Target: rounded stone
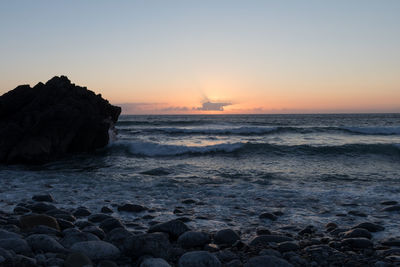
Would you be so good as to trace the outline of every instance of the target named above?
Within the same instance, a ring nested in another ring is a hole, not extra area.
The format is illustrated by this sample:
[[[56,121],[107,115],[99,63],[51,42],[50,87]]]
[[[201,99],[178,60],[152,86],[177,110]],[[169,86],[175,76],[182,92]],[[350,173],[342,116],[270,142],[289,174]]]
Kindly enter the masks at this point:
[[[54,199],[52,195],[50,194],[44,194],[42,195],[34,195],[32,198],[32,200],[39,202],[54,202]]]
[[[53,228],[59,231],[60,229],[59,225],[56,219],[53,217],[47,215],[41,214],[31,214],[33,215],[29,215],[21,216],[19,221],[22,229],[27,230],[29,230],[35,227],[35,226],[42,225]]]
[[[76,217],[85,217],[91,215],[91,212],[86,208],[79,208],[75,210],[73,214]]]
[[[350,230],[343,233],[343,238],[356,238],[361,237],[371,239],[372,237],[371,233],[368,230],[360,228],[356,228],[351,230]]]
[[[267,256],[259,256],[251,258],[245,265],[244,263],[244,267],[293,267],[293,265],[288,262],[284,259],[273,256],[269,256],[265,255]]]
[[[92,261],[84,254],[76,252],[77,253],[72,253],[68,255],[64,263],[64,266],[67,267],[76,267],[93,266]]]
[[[262,235],[256,237],[251,241],[249,245],[252,246],[265,246],[269,244],[270,243],[280,243],[288,241],[294,241],[294,239],[286,236],[276,235]]]
[[[231,229],[224,229],[217,232],[214,237],[214,242],[217,244],[233,245],[237,240],[240,240],[240,236],[234,231]]]
[[[0,248],[2,248],[8,250],[13,250],[15,253],[19,254],[23,254],[30,253],[31,251],[31,249],[26,240],[25,240],[21,238],[8,238],[6,239],[0,239]]]
[[[184,233],[179,237],[177,242],[184,248],[188,248],[201,247],[210,242],[210,239],[208,235],[202,232],[199,232],[189,231]]]
[[[118,206],[118,211],[133,212],[141,212],[147,210],[147,208],[141,205],[133,204],[129,203],[125,203],[125,204]]]
[[[87,241],[97,241],[100,239],[95,235],[90,233],[84,232],[71,232],[71,233],[64,234],[66,235],[60,241],[63,246],[67,248],[71,248],[75,243]]]
[[[283,252],[294,251],[299,249],[300,248],[298,244],[295,242],[291,241],[287,241],[285,242],[279,243],[278,248],[279,251],[283,253]]]
[[[171,265],[163,259],[161,258],[146,258],[141,262],[140,267],[171,267]]]
[[[385,228],[382,226],[374,223],[368,222],[363,222],[365,223],[361,223],[353,227],[354,228],[360,228],[368,230],[370,232],[376,232],[383,231]]]
[[[53,238],[47,235],[43,234],[34,234],[27,237],[26,240],[32,249],[33,251],[54,252],[56,253],[65,251],[64,247],[57,241]]]
[[[193,252],[188,252],[182,255],[179,260],[178,265],[180,267],[221,267],[222,265],[218,258],[212,254],[206,251],[191,251]]]
[[[369,239],[365,238],[348,238],[342,240],[342,245],[349,246],[352,248],[361,249],[373,247],[373,244]]]
[[[176,239],[182,234],[190,230],[188,226],[186,224],[179,220],[173,220],[163,223],[161,223],[151,226],[149,230],[148,231],[149,233],[158,232],[164,232],[169,234],[172,238]]]
[[[83,241],[85,242],[80,242],[76,243],[71,247],[71,251],[83,253],[93,260],[100,260],[113,259],[118,258],[119,254],[120,256],[120,251],[117,247],[110,243],[102,241]]]
[[[109,232],[114,229],[117,228],[124,228],[124,226],[121,222],[121,221],[115,218],[109,218],[102,221],[99,226],[104,232]]]

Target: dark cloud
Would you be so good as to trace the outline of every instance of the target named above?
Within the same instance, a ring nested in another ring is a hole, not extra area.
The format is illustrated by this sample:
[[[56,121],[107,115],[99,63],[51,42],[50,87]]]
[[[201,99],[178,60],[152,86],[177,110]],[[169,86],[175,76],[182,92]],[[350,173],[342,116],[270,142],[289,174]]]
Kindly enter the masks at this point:
[[[227,106],[232,105],[232,103],[226,102],[213,102],[208,100],[203,102],[201,107],[174,106],[171,106],[167,103],[160,103],[142,102],[126,103],[116,104],[122,107],[122,113],[125,114],[176,114],[195,113],[198,111],[224,111],[224,107]]]
[[[233,104],[231,103],[226,103],[214,102],[207,101],[202,104],[202,107],[193,108],[196,110],[205,111],[224,111],[224,106],[228,106]]]
[[[159,109],[161,111],[168,111],[166,112],[173,111],[177,111],[184,112],[182,111],[187,111],[191,110],[187,107],[181,107],[169,106],[171,107],[167,107]]]

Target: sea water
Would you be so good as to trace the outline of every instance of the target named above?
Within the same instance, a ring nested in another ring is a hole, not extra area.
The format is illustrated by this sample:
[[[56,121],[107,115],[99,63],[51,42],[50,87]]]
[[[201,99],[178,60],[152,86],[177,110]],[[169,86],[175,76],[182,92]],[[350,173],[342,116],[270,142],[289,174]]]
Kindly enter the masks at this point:
[[[193,228],[216,229],[229,227],[250,233],[258,226],[274,229],[303,227],[309,225],[322,225],[328,222],[335,222],[341,225],[353,225],[358,222],[369,221],[382,223],[386,228],[385,234],[397,233],[399,213],[383,212],[381,202],[387,200],[400,200],[400,114],[331,114],[327,115],[202,115],[146,116],[122,115],[116,125],[118,132],[117,139],[111,142],[109,146],[92,154],[77,155],[41,166],[0,166],[0,178],[2,182],[0,208],[11,211],[17,202],[39,193],[48,192],[55,197],[59,205],[69,209],[82,205],[98,211],[105,204],[116,210],[116,205],[125,202],[140,204],[153,209],[154,220],[163,221],[181,216],[190,217]],[[121,220],[148,223],[139,219],[145,214],[115,213]],[[279,211],[284,213],[275,221],[263,220],[258,217],[261,213]],[[196,204],[183,204],[182,200],[189,198],[195,200]],[[367,217],[350,215],[349,211],[357,211]]]

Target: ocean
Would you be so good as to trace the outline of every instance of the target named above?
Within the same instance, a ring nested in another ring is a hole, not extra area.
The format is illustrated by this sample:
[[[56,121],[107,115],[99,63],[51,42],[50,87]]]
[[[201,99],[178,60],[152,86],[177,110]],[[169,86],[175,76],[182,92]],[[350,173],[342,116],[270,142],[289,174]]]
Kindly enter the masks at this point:
[[[82,154],[40,166],[0,166],[0,178],[2,182],[0,208],[11,211],[16,203],[39,193],[50,192],[60,205],[67,208],[82,205],[98,211],[104,205],[115,207],[124,201],[143,205],[152,209],[153,220],[163,221],[181,216],[189,217],[188,224],[199,229],[217,230],[226,227],[240,230],[244,236],[253,233],[256,227],[263,226],[273,229],[295,229],[310,225],[320,226],[333,221],[347,226],[364,221],[380,222],[386,227],[385,236],[398,232],[399,214],[382,211],[381,201],[399,200],[400,186],[400,114],[326,114],[322,115],[159,115],[122,115],[117,124],[118,136],[107,147],[89,155]],[[116,216],[127,222],[137,222],[143,215],[114,212]],[[281,214],[276,221],[258,218],[262,212],[277,212]],[[197,203],[191,206],[181,202],[186,199],[192,199]]]

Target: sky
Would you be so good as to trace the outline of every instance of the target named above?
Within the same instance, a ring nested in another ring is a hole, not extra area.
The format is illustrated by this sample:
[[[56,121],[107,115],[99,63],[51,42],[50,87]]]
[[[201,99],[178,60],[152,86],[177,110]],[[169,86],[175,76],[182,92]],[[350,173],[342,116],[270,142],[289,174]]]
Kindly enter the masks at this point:
[[[289,113],[391,112],[400,112],[400,0],[339,0],[331,1],[309,0],[261,0],[203,0],[199,1],[175,0],[112,1],[94,0],[57,0],[0,0],[0,95],[22,84],[34,85],[40,81],[44,82],[57,75],[67,75],[72,82],[101,94],[112,103],[123,107],[123,114],[172,114]]]

